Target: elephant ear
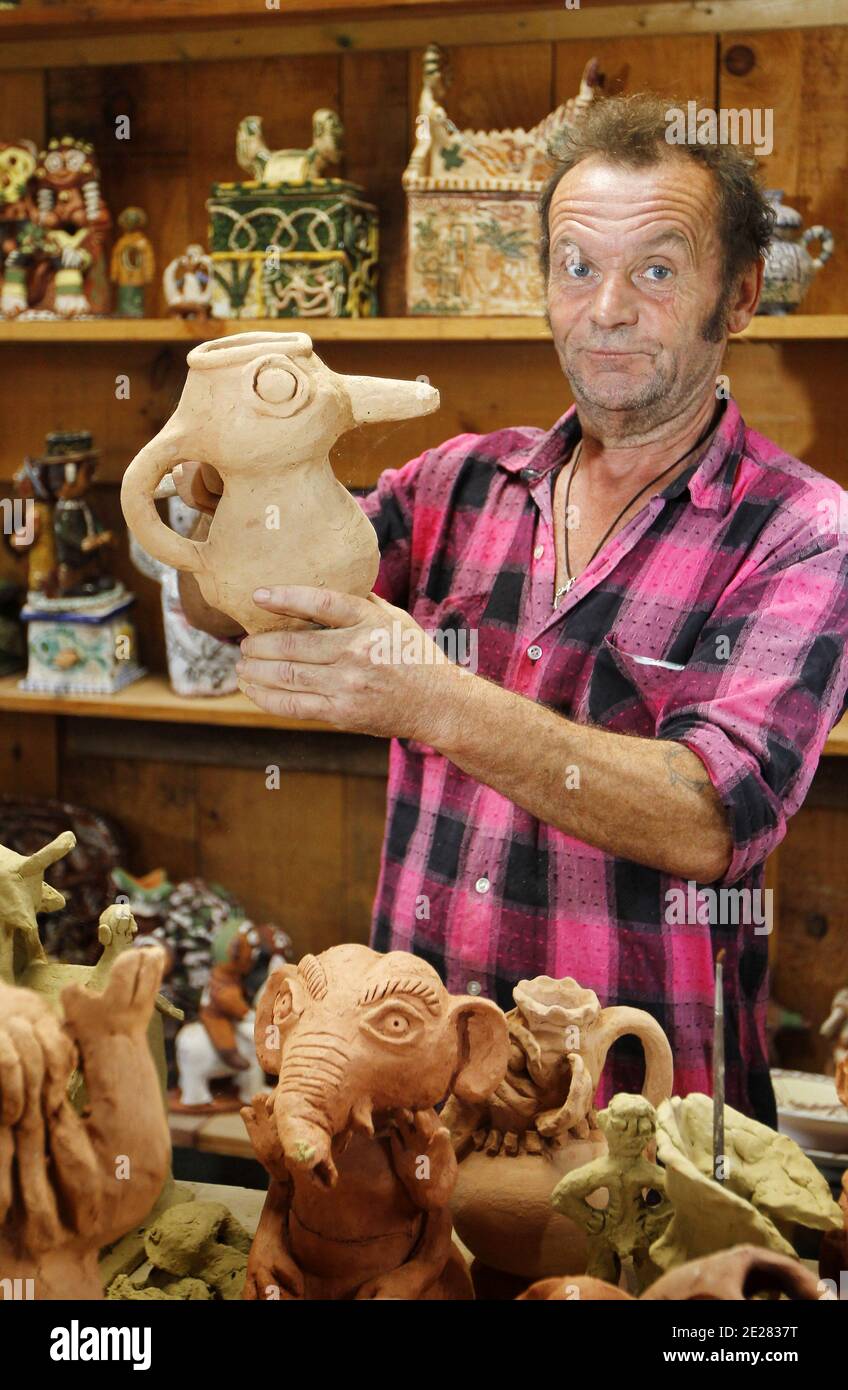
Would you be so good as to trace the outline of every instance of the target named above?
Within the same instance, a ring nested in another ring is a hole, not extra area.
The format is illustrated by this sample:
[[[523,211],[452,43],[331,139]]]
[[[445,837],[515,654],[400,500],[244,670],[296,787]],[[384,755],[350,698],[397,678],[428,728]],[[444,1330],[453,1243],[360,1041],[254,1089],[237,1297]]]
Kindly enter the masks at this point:
[[[275,1007],[283,986],[290,979],[297,975],[297,967],[292,964],[283,964],[275,969],[269,976],[258,997],[255,1007],[254,1039],[257,1057],[262,1070],[269,1075],[278,1075],[281,1063],[281,1054],[279,1030],[274,1021]]]
[[[452,1000],[452,1014],[457,1033],[457,1067],[450,1090],[461,1101],[471,1104],[480,1104],[492,1094],[503,1080],[507,1067],[509,1044],[505,1014],[493,1001],[460,995]]]

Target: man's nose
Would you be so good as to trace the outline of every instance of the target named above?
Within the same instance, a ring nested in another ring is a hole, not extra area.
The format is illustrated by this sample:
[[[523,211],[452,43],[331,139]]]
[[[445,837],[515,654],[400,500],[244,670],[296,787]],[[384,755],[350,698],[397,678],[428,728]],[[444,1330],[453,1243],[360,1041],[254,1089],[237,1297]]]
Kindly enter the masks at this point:
[[[590,317],[600,328],[609,329],[621,326],[633,326],[638,320],[638,311],[636,297],[636,290],[627,275],[611,274],[603,277],[592,299],[590,310]]]

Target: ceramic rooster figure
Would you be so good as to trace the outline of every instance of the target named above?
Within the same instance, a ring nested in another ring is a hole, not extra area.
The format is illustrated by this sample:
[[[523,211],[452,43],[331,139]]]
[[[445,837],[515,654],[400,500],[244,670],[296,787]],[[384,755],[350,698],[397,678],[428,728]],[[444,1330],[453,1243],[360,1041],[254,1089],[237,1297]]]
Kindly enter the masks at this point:
[[[448,1203],[457,1171],[450,1135],[433,1108],[452,1090],[470,1102],[489,1094],[505,1073],[508,1043],[504,1016],[492,1001],[449,994],[430,965],[402,951],[382,955],[361,945],[343,945],[281,968],[270,977],[256,1012],[257,1055],[264,1071],[279,1076],[273,1095],[257,1097],[242,1113],[257,1156],[271,1175],[271,1184],[249,1259],[245,1297],[252,1299],[447,1299],[472,1297],[469,1275],[452,1240]]]

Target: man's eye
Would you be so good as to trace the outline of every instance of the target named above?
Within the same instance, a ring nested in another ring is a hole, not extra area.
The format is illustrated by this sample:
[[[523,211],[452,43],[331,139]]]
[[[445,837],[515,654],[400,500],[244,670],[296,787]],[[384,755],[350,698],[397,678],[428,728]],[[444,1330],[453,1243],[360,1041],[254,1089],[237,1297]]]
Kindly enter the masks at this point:
[[[580,279],[587,278],[590,273],[590,268],[584,263],[576,261],[567,263],[565,267],[566,273],[573,278]]]
[[[648,267],[645,273],[647,277],[655,283],[664,283],[667,278],[671,276],[672,272],[668,267],[661,265],[653,265]],[[652,275],[652,272],[657,272],[656,276]]]

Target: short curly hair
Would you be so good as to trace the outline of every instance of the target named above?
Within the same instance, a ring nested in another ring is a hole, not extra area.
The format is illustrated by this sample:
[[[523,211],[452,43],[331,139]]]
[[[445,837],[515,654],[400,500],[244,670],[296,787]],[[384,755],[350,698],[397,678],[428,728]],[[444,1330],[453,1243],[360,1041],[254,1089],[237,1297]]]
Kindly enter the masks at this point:
[[[582,115],[577,125],[567,127],[551,151],[556,167],[543,188],[538,204],[541,226],[539,253],[544,282],[548,279],[550,264],[549,210],[556,189],[562,177],[583,160],[595,156],[628,168],[646,168],[668,158],[688,158],[712,172],[718,197],[719,232],[724,253],[722,284],[723,297],[730,293],[742,273],[765,254],[773,231],[774,212],[759,181],[757,161],[752,154],[733,144],[712,143],[670,144],[666,139],[671,108],[685,108],[685,104],[645,92],[597,99]]]

